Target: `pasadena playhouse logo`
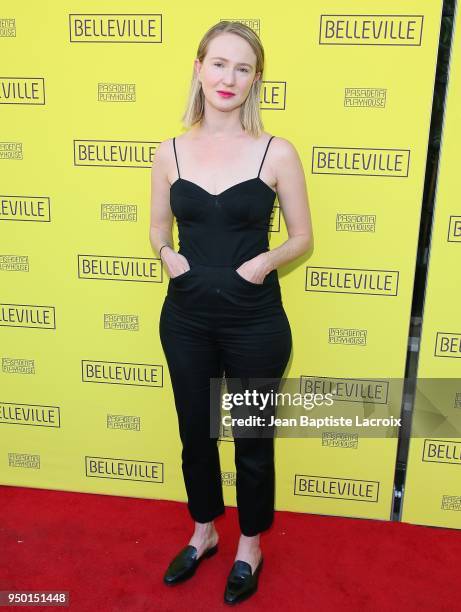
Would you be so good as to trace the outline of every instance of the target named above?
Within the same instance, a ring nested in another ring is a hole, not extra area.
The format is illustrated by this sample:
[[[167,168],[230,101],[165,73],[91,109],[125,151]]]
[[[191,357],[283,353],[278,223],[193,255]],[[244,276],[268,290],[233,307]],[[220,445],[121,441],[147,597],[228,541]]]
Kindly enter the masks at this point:
[[[106,313],[104,316],[104,329],[120,330],[129,331],[139,331],[140,328],[139,323],[139,316],[134,314],[113,314]]]
[[[141,431],[141,420],[139,416],[131,415],[123,415],[107,414],[107,429],[115,429],[124,430]]]
[[[339,211],[336,216],[336,231],[363,232],[376,232],[376,214],[339,213]]]
[[[110,204],[106,203],[101,205],[101,212],[100,219],[106,221],[116,222],[120,221],[125,222],[136,222],[137,218],[138,206],[134,204]]]
[[[29,255],[7,254],[0,254],[0,271],[6,272],[6,271],[29,272]]]
[[[109,102],[136,102],[136,84],[132,83],[98,83],[97,97],[98,101]]]
[[[345,87],[344,104],[344,108],[384,108],[386,105],[386,100],[387,90],[383,88],[363,88],[355,87],[357,88]]]
[[[333,448],[337,448],[358,449],[358,445],[359,439],[358,434],[342,432],[327,431],[322,433],[322,446]]]
[[[457,495],[443,495],[441,502],[441,510],[447,511],[445,510],[457,511],[461,511],[461,496]]]
[[[367,329],[343,328],[328,328],[328,343],[333,344],[364,346],[367,344]]]
[[[368,14],[364,15],[348,14],[321,14],[320,20],[319,45],[375,45],[398,46],[420,46],[422,41],[424,15],[418,15]]]
[[[461,407],[461,392],[456,392],[454,396],[453,403],[453,408],[456,409],[460,409]]]
[[[40,469],[40,454],[20,453],[10,452],[12,453],[8,453],[8,466],[11,467],[19,468]]]
[[[35,360],[31,359],[23,358],[18,358],[2,357],[2,372],[12,374],[36,374],[35,364]]]
[[[222,471],[221,474],[221,481],[223,486],[235,486],[236,484],[236,473],[235,471],[231,471],[227,472]]]
[[[0,18],[0,37],[16,37],[16,22],[15,18]]]
[[[0,143],[0,160],[23,160],[23,142],[12,142],[4,141]]]
[[[0,195],[0,220],[42,222],[50,222],[50,197],[11,195]]]

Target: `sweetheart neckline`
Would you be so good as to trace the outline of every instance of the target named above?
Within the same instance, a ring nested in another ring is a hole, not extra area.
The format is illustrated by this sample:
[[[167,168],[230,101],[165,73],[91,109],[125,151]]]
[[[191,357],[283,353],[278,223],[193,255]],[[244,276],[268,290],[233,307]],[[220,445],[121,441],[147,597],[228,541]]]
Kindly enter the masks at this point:
[[[217,194],[213,194],[208,191],[202,187],[198,184],[185,178],[179,177],[170,185],[170,191],[177,182],[181,181],[186,182],[195,186],[204,192],[208,195],[212,197],[220,197],[225,193],[241,185],[248,183],[252,181],[259,181],[266,187],[271,191],[274,196],[276,195],[276,191],[258,176],[240,182],[230,186],[224,190]]]

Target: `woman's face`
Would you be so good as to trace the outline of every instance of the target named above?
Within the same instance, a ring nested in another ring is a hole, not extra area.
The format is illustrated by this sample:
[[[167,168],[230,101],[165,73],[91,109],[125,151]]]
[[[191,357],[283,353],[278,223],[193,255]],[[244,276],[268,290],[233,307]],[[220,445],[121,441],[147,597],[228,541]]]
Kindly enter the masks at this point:
[[[260,72],[256,73],[256,57],[249,43],[238,35],[231,33],[223,33],[212,39],[208,46],[208,50],[203,62],[195,59],[195,66],[206,100],[216,108],[223,110],[231,110],[243,104],[248,95],[254,80],[260,77]]]

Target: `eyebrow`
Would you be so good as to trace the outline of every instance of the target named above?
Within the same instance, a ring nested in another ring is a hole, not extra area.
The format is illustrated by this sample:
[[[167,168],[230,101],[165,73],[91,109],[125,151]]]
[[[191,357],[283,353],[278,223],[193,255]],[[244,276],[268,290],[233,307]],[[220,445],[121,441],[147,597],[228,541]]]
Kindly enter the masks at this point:
[[[251,68],[252,68],[252,65],[244,62],[238,62],[239,65],[245,65]],[[210,59],[218,59],[226,61],[229,61],[225,58],[221,57],[213,57]]]

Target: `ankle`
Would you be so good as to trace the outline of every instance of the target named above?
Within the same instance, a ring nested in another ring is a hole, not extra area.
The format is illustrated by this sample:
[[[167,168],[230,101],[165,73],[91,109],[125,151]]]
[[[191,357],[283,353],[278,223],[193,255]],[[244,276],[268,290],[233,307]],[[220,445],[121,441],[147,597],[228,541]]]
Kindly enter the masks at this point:
[[[195,539],[204,540],[204,541],[209,540],[207,541],[213,540],[218,536],[217,532],[213,523],[205,523],[207,524],[199,523],[195,523],[195,529],[194,533],[192,537]]]
[[[195,522],[195,532],[198,533],[208,533],[212,532],[215,528],[214,527],[214,522],[202,523]]]
[[[245,535],[241,534],[239,542],[239,547],[249,550],[256,550],[260,549],[260,538],[259,534],[250,537]]]

